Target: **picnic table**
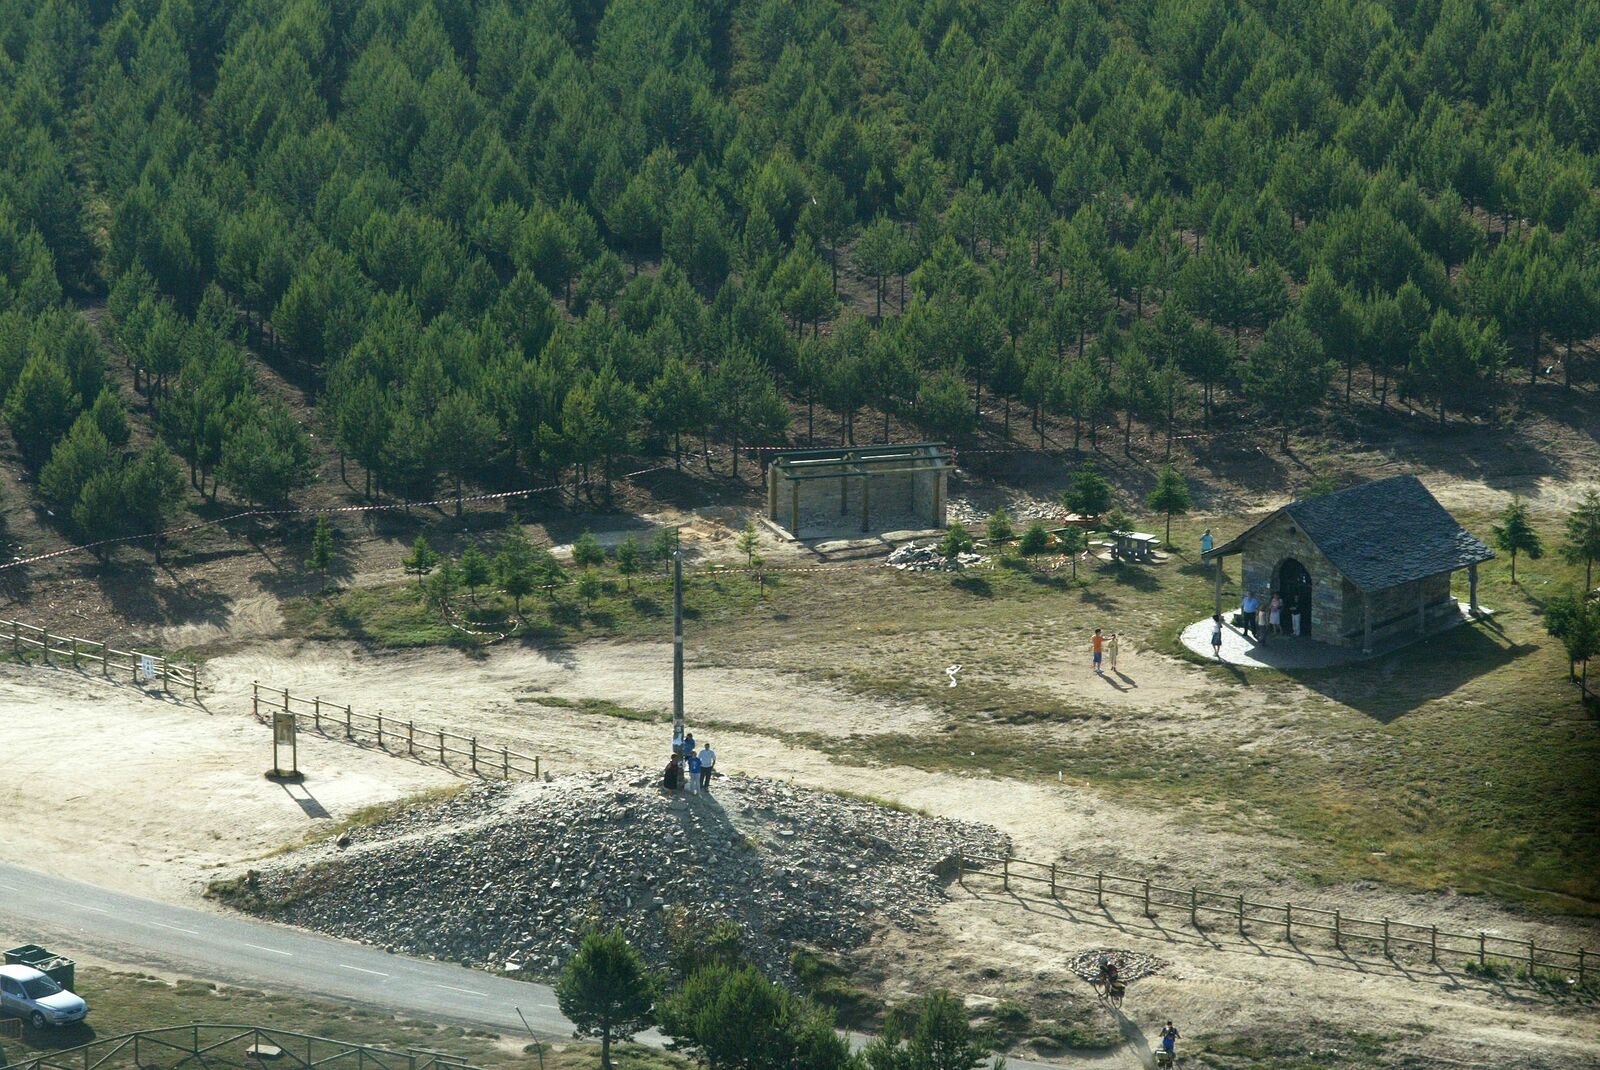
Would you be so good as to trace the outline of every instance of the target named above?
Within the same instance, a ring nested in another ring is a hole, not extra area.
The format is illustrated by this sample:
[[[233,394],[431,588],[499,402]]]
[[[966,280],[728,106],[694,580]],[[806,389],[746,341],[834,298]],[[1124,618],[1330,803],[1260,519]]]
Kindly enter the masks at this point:
[[[1153,553],[1159,541],[1158,537],[1152,534],[1133,531],[1112,531],[1111,536],[1114,541],[1112,552],[1114,559],[1136,561],[1153,561]]]

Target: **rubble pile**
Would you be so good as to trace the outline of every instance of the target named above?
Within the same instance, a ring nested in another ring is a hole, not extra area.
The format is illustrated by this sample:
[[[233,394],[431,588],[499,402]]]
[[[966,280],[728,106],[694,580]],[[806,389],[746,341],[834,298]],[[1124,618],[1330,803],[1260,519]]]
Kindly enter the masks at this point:
[[[985,564],[990,559],[975,553],[959,553],[954,560],[945,557],[939,551],[935,543],[919,543],[911,542],[897,548],[886,557],[886,565],[905,571],[932,571],[955,570]]]
[[[637,769],[557,778],[547,783],[478,786],[442,804],[418,808],[299,852],[228,885],[243,895],[213,886],[224,900],[279,920],[399,951],[536,975],[555,974],[591,924],[619,924],[652,963],[667,961],[669,917],[684,917],[695,932],[729,918],[744,931],[746,952],[772,977],[788,977],[792,942],[839,952],[861,945],[884,923],[908,928],[945,899],[944,885],[956,874],[958,849],[995,856],[1009,851],[1009,840],[988,826],[935,818],[763,779],[722,776],[707,795],[667,795],[658,788],[659,774]]]

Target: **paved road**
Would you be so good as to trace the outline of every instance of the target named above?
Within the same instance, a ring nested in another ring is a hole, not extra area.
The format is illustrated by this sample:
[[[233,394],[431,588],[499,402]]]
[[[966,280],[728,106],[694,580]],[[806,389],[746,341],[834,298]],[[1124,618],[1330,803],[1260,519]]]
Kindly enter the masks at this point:
[[[263,921],[160,903],[0,863],[0,938],[9,946],[31,942],[132,966],[147,966],[206,980],[303,994],[379,1008],[425,1020],[458,1022],[514,1034],[523,1030],[517,1007],[537,1033],[553,1038],[570,1038],[572,1026],[560,1013],[550,986],[512,980],[450,964],[414,958]],[[1060,1070],[1059,1066],[1008,1058],[1013,1070]],[[641,1042],[660,1045],[664,1039],[653,1033],[639,1036]]]

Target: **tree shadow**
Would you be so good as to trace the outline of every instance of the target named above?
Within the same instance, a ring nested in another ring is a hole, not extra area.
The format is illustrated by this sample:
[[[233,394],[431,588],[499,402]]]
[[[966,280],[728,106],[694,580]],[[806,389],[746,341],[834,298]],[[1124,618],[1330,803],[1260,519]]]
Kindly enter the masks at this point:
[[[1159,579],[1145,567],[1131,565],[1118,561],[1105,569],[1112,581],[1120,585],[1130,587],[1138,591],[1148,593],[1158,591],[1161,585]]]
[[[963,575],[951,580],[951,585],[955,588],[982,598],[993,598],[993,588],[987,578],[981,576]]]
[[[207,585],[185,578],[183,573],[164,567],[160,570],[172,581],[172,587],[157,584],[157,567],[149,560],[133,563],[96,566],[90,573],[115,613],[135,624],[202,624],[220,626],[228,622],[231,597]]]
[[[1375,658],[1338,667],[1281,671],[1298,683],[1386,724],[1429,702],[1448,695],[1473,680],[1538,651],[1537,644],[1516,644],[1499,631],[1466,624]]]

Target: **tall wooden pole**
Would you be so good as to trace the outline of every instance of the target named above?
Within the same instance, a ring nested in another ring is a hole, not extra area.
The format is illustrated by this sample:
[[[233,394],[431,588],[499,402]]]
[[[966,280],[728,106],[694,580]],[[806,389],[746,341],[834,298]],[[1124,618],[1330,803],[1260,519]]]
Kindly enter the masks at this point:
[[[685,729],[684,701],[682,572],[681,549],[674,549],[673,556],[674,659],[673,666],[673,741],[675,746],[684,737]]]

